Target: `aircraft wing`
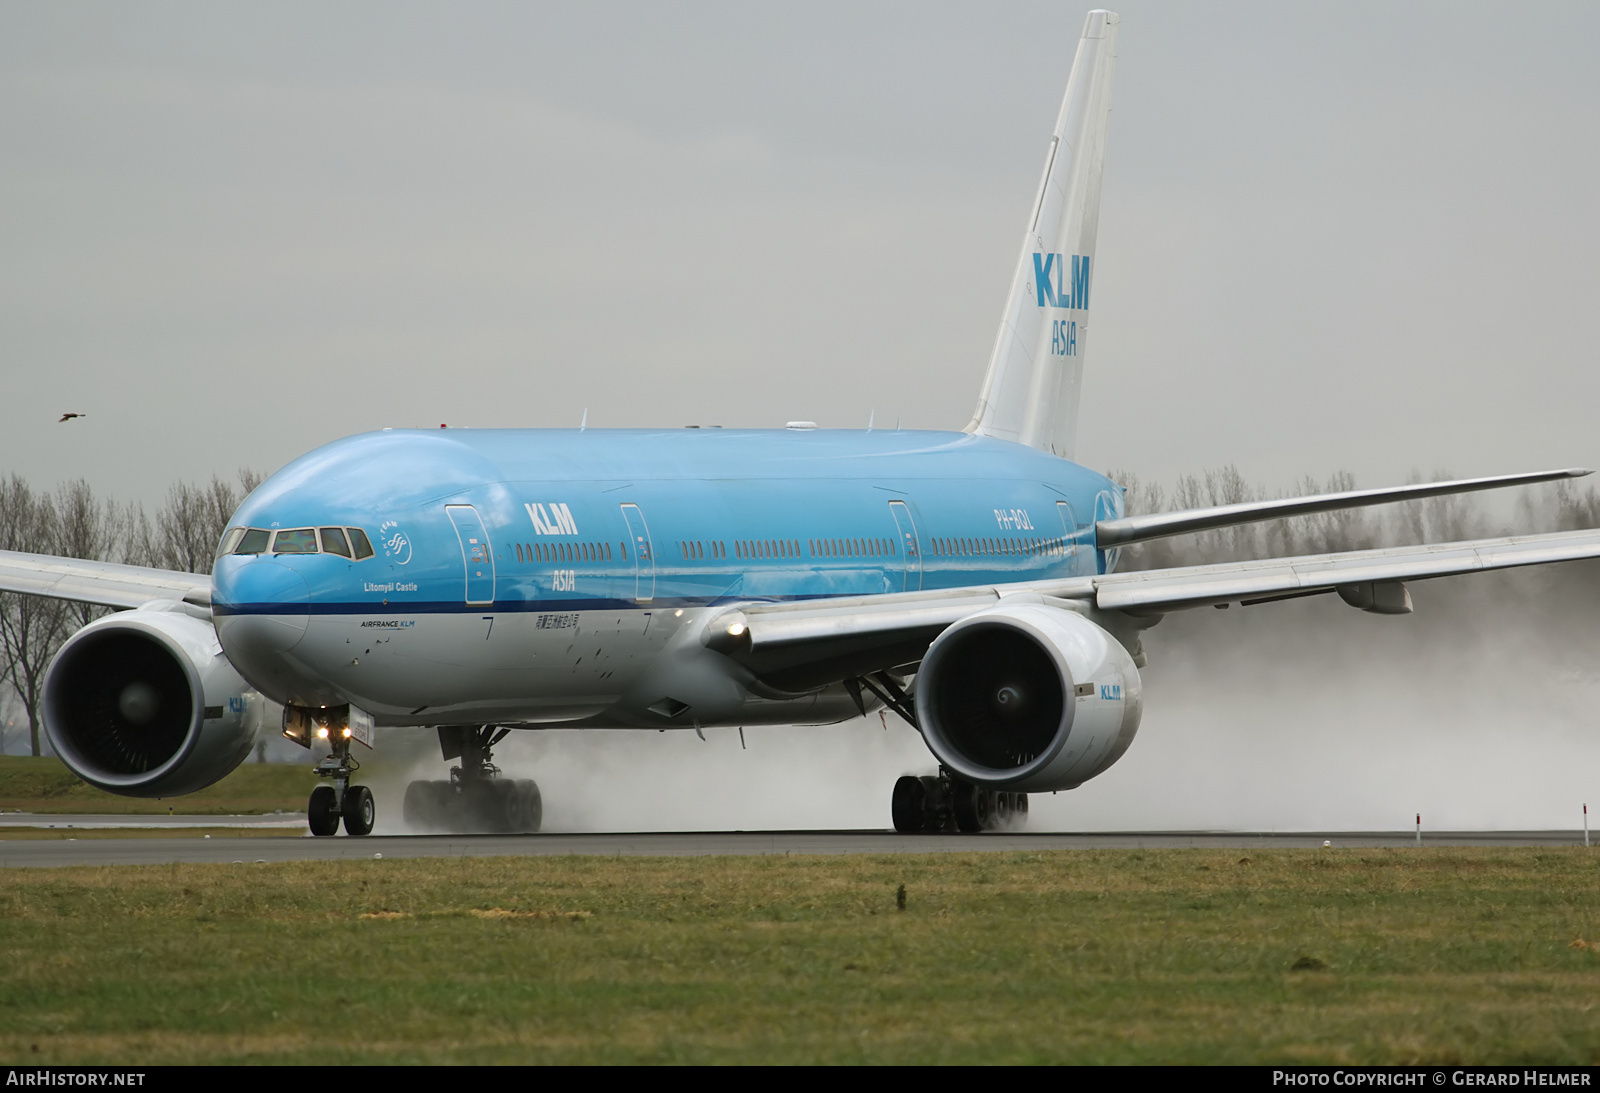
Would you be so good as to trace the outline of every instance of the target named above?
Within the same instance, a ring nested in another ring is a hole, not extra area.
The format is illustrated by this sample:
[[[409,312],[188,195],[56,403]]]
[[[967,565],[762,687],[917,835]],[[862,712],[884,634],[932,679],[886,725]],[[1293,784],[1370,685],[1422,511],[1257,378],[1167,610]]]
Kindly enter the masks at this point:
[[[707,642],[780,689],[796,689],[914,662],[945,627],[1008,596],[1058,601],[1065,607],[1085,607],[1145,618],[1196,606],[1238,603],[1246,605],[1336,591],[1348,604],[1377,613],[1404,613],[1411,609],[1404,581],[1600,557],[1600,529],[1573,531],[1165,569],[830,600],[747,604],[734,607],[711,621]]]
[[[0,591],[38,595],[119,608],[136,608],[154,600],[177,600],[202,607],[209,607],[211,600],[211,579],[209,575],[0,550]]]
[[[1119,610],[1137,614],[1157,614],[1184,608],[1227,603],[1249,604],[1340,589],[1600,557],[1600,528],[1569,532],[1519,536],[1251,561],[1115,574],[1095,578],[1095,606],[1105,610]]]
[[[1096,522],[1096,543],[1101,549],[1170,536],[1318,512],[1340,510],[1582,477],[1592,473],[1588,468],[1569,468],[1549,471],[1512,474],[1250,502],[1174,512],[1164,512]]]

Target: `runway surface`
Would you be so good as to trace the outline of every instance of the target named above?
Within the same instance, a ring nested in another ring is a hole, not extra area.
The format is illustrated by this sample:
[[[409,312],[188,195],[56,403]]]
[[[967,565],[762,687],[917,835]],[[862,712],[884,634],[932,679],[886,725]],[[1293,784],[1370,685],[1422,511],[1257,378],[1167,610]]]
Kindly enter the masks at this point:
[[[926,835],[903,836],[884,831],[773,831],[765,832],[621,833],[558,833],[531,835],[414,835],[314,838],[302,835],[206,838],[198,833],[190,837],[7,840],[0,832],[0,867],[43,867],[185,863],[245,864],[266,862],[395,858],[584,855],[683,856],[790,854],[805,855],[1036,851],[1111,848],[1202,848],[1239,850],[1300,847],[1365,848],[1404,848],[1417,846],[1414,832],[1249,833],[1243,832],[995,833],[974,836]],[[1476,846],[1487,847],[1583,845],[1583,833],[1571,831],[1423,833],[1424,847]],[[82,817],[87,821],[115,821],[120,817]]]
[[[281,829],[301,834],[306,832],[306,820],[302,813],[282,813],[247,815],[204,815],[118,814],[100,815],[78,814],[37,814],[21,812],[0,812],[0,828],[70,829],[142,829],[221,828]]]

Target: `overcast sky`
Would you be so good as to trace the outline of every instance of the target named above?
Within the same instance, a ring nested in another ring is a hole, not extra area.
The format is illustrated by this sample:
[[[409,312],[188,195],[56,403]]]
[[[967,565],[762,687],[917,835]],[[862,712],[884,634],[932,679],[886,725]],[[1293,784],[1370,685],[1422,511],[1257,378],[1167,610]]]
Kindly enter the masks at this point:
[[[44,484],[75,475],[125,497],[155,500],[172,478],[276,466],[336,436],[387,425],[570,426],[588,409],[591,425],[779,425],[792,418],[959,429],[970,415],[1084,10],[1065,4],[96,4],[9,2],[0,10],[0,467]],[[1271,486],[1347,468],[1369,485],[1440,467],[1467,474],[1600,461],[1593,421],[1600,394],[1592,329],[1600,242],[1600,8],[1592,4],[1331,4],[1123,4],[1079,459],[1159,479],[1230,462]]]

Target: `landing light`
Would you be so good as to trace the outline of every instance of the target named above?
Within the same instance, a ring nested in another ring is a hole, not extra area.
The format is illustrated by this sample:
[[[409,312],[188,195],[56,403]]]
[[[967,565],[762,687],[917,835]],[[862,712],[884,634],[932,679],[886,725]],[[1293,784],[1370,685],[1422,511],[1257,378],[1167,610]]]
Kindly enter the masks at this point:
[[[348,726],[342,730],[342,734],[344,738],[349,739],[352,735],[352,731]]]
[[[738,637],[744,634],[746,628],[744,624],[740,623],[735,623],[728,626],[727,633],[733,637]]]
[[[317,737],[320,739],[327,739],[329,734],[327,727],[319,727],[317,730]]]

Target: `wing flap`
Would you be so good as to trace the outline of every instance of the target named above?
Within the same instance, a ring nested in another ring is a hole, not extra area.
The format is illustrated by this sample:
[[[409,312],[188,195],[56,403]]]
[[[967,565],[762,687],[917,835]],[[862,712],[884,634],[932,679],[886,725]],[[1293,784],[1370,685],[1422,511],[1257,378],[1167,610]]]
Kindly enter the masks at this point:
[[[207,575],[0,550],[0,590],[83,602],[118,608],[135,608],[156,600],[177,600],[205,607],[210,606],[211,578]]]

